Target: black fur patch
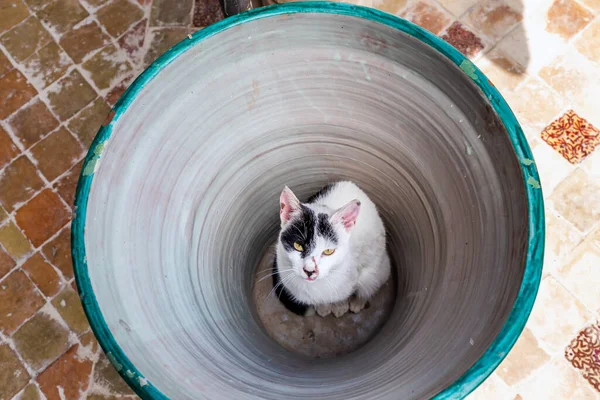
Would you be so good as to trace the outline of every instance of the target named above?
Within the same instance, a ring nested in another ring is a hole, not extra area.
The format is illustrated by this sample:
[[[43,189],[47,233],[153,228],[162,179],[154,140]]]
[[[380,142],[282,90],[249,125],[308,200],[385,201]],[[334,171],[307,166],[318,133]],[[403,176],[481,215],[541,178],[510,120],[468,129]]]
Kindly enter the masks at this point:
[[[318,220],[317,229],[318,235],[324,237],[329,240],[335,244],[339,242],[332,225],[329,220],[329,215],[321,212],[318,216]]]
[[[301,204],[301,214],[292,220],[281,234],[281,241],[284,247],[288,252],[295,251],[294,243],[300,244],[303,248],[301,255],[303,259],[309,254],[310,254],[315,245],[315,240],[314,236],[316,220],[314,212]]]
[[[307,200],[307,204],[311,204],[315,202],[315,201],[324,197],[334,188],[335,184],[336,183],[330,183],[325,186]]]
[[[279,285],[281,279],[278,272],[277,259],[275,258],[273,266],[273,284],[275,288],[275,293],[277,297],[287,309],[297,315],[304,316],[309,308],[309,306],[305,304],[299,302],[295,300],[291,294],[283,284]]]

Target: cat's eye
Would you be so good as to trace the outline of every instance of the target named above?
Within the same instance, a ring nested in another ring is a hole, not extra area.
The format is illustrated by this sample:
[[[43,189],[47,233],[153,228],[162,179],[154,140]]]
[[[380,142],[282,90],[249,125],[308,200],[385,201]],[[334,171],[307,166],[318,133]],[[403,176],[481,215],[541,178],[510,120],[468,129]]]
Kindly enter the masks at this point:
[[[323,251],[323,255],[328,256],[332,255],[335,251],[335,249],[327,249]]]
[[[296,242],[294,242],[293,245],[295,249],[296,250],[300,252],[303,251],[303,246]]]

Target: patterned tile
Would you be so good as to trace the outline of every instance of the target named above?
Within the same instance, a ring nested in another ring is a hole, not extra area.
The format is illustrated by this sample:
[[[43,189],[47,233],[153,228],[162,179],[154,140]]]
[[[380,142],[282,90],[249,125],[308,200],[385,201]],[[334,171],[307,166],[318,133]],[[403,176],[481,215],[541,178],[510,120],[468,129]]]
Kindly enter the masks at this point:
[[[444,40],[453,46],[466,56],[472,58],[476,56],[482,52],[485,46],[481,39],[474,34],[474,33],[459,22],[457,20],[449,27],[441,37]]]
[[[432,3],[421,1],[409,5],[401,14],[402,17],[426,29],[436,35],[440,34],[444,29],[450,25],[452,21],[450,16],[445,13],[442,9]]]
[[[574,110],[569,110],[559,118],[551,123],[541,134],[542,139],[545,141],[557,151],[566,159],[573,164],[581,162],[585,157],[591,153],[600,142],[600,131],[587,121],[576,114]]]
[[[588,326],[584,329],[574,338],[565,351],[565,356],[575,368],[579,370],[582,375],[590,384],[595,389],[600,393],[600,321]]]

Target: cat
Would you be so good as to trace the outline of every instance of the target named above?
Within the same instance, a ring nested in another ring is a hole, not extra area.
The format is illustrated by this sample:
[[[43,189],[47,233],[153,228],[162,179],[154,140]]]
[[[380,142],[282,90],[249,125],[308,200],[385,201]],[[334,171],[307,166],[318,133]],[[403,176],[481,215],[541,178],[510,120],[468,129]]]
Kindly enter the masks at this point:
[[[338,318],[349,311],[357,313],[363,309],[367,302],[390,277],[391,265],[386,248],[386,231],[375,205],[357,185],[348,181],[340,181],[326,186],[313,196],[305,203],[301,203],[287,185],[280,194],[280,212],[281,228],[276,248],[273,276],[275,293],[289,310],[300,315],[307,315],[312,306],[317,314],[324,317],[332,313]]]

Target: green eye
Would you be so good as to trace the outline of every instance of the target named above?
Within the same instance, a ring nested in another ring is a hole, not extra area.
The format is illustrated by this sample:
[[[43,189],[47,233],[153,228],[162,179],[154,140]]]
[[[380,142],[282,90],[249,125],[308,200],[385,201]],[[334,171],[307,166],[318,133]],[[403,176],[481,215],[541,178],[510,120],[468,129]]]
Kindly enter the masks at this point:
[[[335,249],[327,249],[323,251],[323,255],[328,256],[332,255],[335,251]]]
[[[293,245],[295,249],[296,250],[298,251],[301,252],[303,251],[303,246],[296,242],[295,241]]]

